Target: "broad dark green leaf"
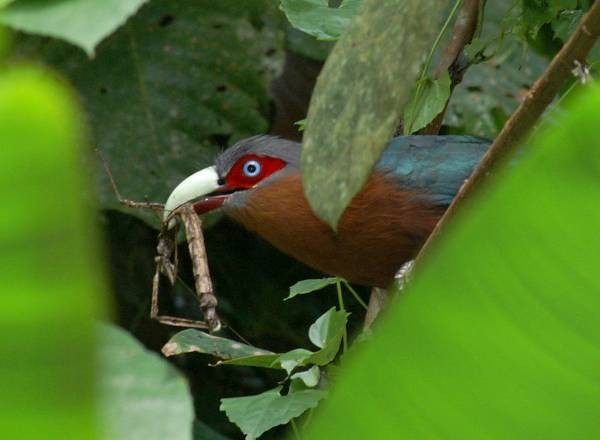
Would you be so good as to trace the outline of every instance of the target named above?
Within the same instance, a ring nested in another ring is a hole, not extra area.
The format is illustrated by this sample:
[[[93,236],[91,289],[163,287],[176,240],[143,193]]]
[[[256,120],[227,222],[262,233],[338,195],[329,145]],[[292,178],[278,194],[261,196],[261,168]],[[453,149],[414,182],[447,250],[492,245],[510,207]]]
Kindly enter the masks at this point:
[[[356,438],[396,439],[401,438],[436,439],[442,438],[533,439],[595,438],[599,430],[600,396],[600,280],[598,276],[600,240],[600,151],[597,138],[600,91],[597,86],[586,89],[559,121],[527,143],[533,147],[521,152],[517,161],[494,175],[476,199],[463,207],[445,231],[444,237],[417,269],[412,283],[384,317],[370,343],[348,360],[347,369],[341,372],[333,394],[314,423],[311,439]]]
[[[264,26],[264,22],[276,9],[263,0],[251,0],[242,4],[233,0],[218,1],[200,0],[181,2],[154,0],[145,6],[122,28],[101,45],[94,60],[90,60],[74,48],[56,41],[48,42],[32,38],[21,38],[18,46],[21,56],[41,57],[66,75],[80,93],[93,129],[94,144],[106,157],[123,196],[131,199],[164,202],[171,191],[184,177],[213,162],[215,155],[226,140],[232,141],[266,131],[269,106],[267,83],[280,60],[283,39],[277,28]],[[98,183],[102,207],[121,209],[102,166],[98,166]],[[157,221],[153,213],[127,209],[128,213],[140,216],[152,224]]]
[[[155,353],[148,351],[128,333],[114,326],[102,325],[99,329],[99,388],[101,429],[104,439],[176,439],[187,440],[191,438],[194,415],[193,402],[184,377],[171,365]]]
[[[292,419],[299,416],[309,409],[317,406],[318,402],[326,396],[325,391],[311,389],[294,392],[284,396],[280,394],[281,386],[258,395],[235,398],[228,398],[222,399],[220,409],[226,413],[229,419],[239,427],[249,440],[255,439],[268,430],[276,426],[287,423]]]
[[[280,8],[281,8],[292,25],[298,29],[321,40],[337,40],[353,19],[364,0],[342,0],[341,4],[337,7],[329,7],[328,0],[281,0]]]
[[[304,141],[302,160],[304,190],[312,208],[318,216],[335,229],[342,213],[352,198],[362,187],[390,137],[394,133],[404,106],[408,101],[413,84],[419,74],[421,63],[433,40],[446,1],[420,0],[366,0],[359,13],[334,47],[317,81],[308,112]]]
[[[0,217],[0,269],[2,273],[0,319],[2,354],[0,362],[0,415],[1,437],[8,439],[62,439],[66,438],[93,439],[96,431],[94,393],[94,337],[93,318],[104,310],[102,299],[107,291],[98,257],[98,240],[90,214],[90,207],[83,201],[82,190],[89,184],[80,166],[83,155],[80,110],[69,90],[46,72],[31,68],[8,68],[4,66],[0,74],[0,192],[2,196],[2,213]]]
[[[309,293],[319,290],[323,289],[323,288],[340,282],[340,279],[336,277],[328,277],[330,278],[314,279],[309,279],[300,281],[296,283],[290,287],[290,293],[284,300],[290,299],[298,295]]]
[[[433,80],[426,77],[421,84],[418,81],[409,104],[405,107],[404,120],[404,133],[408,135],[413,133],[428,125],[444,108],[450,95],[450,76],[446,70],[440,78]]]
[[[50,1],[28,0],[17,0],[10,2],[3,2],[11,5],[0,13],[0,23],[7,25],[15,29],[35,34],[59,38],[81,47],[89,56],[93,56],[95,48],[99,42],[125,23],[147,0],[72,0]]]
[[[170,356],[193,352],[209,354],[213,355],[221,359],[232,359],[269,355],[274,355],[274,353],[232,340],[211,335],[202,331],[194,329],[186,329],[173,336],[162,349],[164,356]]]

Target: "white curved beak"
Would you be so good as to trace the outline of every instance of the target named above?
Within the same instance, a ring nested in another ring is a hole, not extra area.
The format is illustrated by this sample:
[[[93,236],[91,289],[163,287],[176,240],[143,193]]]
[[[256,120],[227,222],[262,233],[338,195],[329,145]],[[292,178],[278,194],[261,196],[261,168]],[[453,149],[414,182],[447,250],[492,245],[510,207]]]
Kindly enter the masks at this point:
[[[186,203],[195,199],[211,193],[220,188],[218,175],[215,166],[212,166],[201,170],[191,175],[182,181],[172,192],[168,198],[164,207],[163,220],[166,221],[174,210]]]

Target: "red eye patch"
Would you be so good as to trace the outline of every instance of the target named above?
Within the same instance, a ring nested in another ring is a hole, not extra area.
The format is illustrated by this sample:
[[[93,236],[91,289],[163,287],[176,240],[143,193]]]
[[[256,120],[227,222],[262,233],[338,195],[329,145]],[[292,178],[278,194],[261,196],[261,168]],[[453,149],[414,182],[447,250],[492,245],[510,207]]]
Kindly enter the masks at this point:
[[[225,179],[227,188],[232,190],[235,189],[247,189],[252,187],[264,179],[286,166],[286,162],[280,159],[266,156],[246,155],[239,159],[230,170]]]

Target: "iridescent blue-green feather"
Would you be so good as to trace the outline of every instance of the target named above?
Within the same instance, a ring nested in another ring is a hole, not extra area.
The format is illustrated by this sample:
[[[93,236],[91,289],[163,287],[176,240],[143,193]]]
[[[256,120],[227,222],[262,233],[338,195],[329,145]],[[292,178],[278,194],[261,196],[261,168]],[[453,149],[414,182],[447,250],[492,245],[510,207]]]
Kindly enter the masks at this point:
[[[440,205],[449,205],[463,183],[470,175],[489,147],[490,141],[478,137],[459,135],[448,136],[402,136],[392,139],[376,166],[376,170],[385,173],[396,180],[401,188],[405,190],[415,190],[423,194],[427,201]]]

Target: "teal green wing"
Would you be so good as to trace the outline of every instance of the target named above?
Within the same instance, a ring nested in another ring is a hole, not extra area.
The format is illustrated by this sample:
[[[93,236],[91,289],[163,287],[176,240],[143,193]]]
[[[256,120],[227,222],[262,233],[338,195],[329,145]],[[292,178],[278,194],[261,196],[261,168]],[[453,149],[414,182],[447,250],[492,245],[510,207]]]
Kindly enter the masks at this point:
[[[447,136],[402,136],[392,139],[376,166],[376,171],[382,172],[394,179],[402,189],[416,191],[429,202],[439,205],[449,205],[463,183],[470,175],[490,146],[490,141],[478,137],[459,135],[449,135]]]

